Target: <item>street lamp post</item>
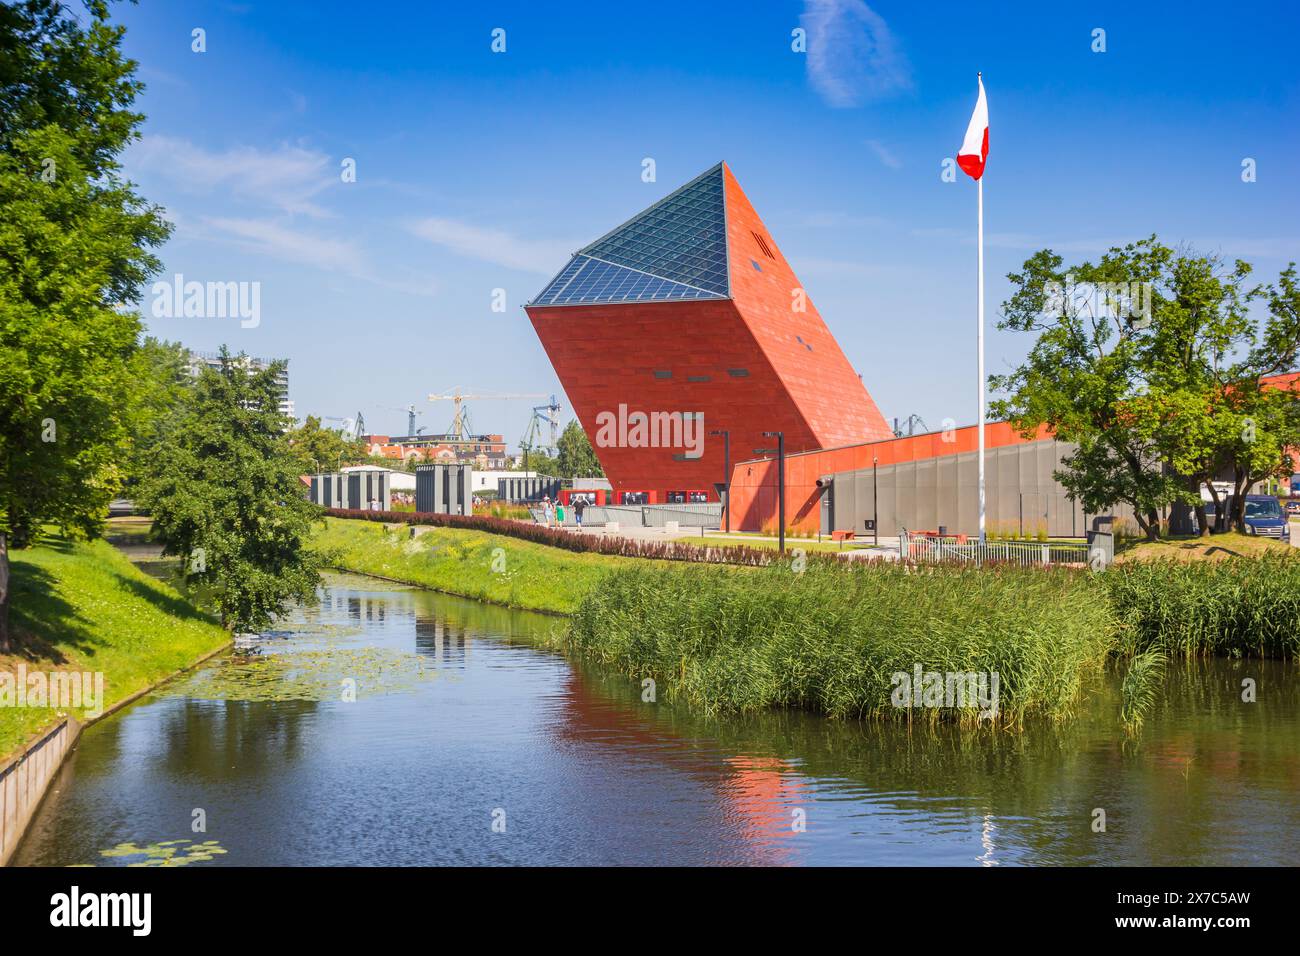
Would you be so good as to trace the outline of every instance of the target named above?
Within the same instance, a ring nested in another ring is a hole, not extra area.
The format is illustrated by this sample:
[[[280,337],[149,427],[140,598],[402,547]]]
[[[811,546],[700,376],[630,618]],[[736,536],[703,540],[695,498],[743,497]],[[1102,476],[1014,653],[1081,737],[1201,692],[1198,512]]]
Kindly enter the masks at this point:
[[[878,546],[878,493],[877,472],[878,460],[877,456],[873,455],[873,531],[874,535],[873,546]]]
[[[729,430],[712,430],[709,435],[716,436],[721,435],[724,439],[724,482],[725,488],[724,492],[725,498],[724,504],[725,532],[730,533],[730,480],[729,451]]]
[[[784,437],[782,431],[769,431],[763,433],[764,437],[777,437],[778,475],[778,496],[779,548],[780,553],[785,553],[785,511],[784,488]]]

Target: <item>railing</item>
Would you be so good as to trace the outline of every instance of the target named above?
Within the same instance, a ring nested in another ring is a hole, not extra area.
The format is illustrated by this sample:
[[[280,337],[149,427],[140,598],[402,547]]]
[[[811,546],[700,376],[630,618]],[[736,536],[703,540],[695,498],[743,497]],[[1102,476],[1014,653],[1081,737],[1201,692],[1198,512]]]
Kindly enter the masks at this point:
[[[1104,548],[1098,544],[1091,545],[1087,542],[990,541],[981,544],[976,540],[968,540],[963,536],[943,536],[910,532],[905,529],[900,533],[900,559],[916,563],[969,563],[977,566],[987,563],[1007,563],[1025,566],[1039,565],[1044,566],[1057,565],[1104,566],[1110,562]]]

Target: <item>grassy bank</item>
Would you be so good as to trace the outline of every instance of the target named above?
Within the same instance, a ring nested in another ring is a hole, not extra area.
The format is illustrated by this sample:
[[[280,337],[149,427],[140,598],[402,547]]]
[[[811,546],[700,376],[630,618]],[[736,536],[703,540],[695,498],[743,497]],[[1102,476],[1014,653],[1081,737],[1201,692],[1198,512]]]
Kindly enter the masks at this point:
[[[16,673],[21,663],[29,673],[59,671],[98,672],[104,675],[104,709],[175,673],[230,641],[227,633],[170,589],[135,567],[106,542],[75,543],[49,538],[33,548],[11,552],[12,588],[11,620],[17,641],[14,654],[0,656],[0,672]],[[40,730],[57,722],[62,712],[56,708],[0,706],[0,756],[11,754]]]
[[[1234,532],[1201,537],[1187,536],[1168,537],[1155,542],[1131,539],[1116,553],[1116,564],[1126,564],[1165,561],[1191,562],[1228,560],[1240,557],[1253,558],[1294,553],[1292,546],[1270,538]]]
[[[626,569],[612,575],[579,607],[568,636],[570,647],[635,679],[653,678],[659,690],[709,711],[752,711],[774,707],[797,707],[836,716],[932,720],[944,715],[975,723],[976,709],[899,708],[891,700],[895,673],[912,674],[918,663],[925,672],[997,672],[1000,683],[997,721],[1014,726],[1027,716],[1069,717],[1089,676],[1101,672],[1111,648],[1115,625],[1111,611],[1085,573],[1009,568],[979,571],[956,568],[915,572],[898,566],[861,563],[845,567],[812,566],[797,574],[788,565],[738,572],[702,566]]]
[[[615,570],[633,564],[657,564],[643,560],[569,551],[511,537],[458,528],[420,527],[413,538],[408,527],[391,530],[378,523],[327,518],[313,539],[312,546],[325,555],[330,564],[337,567],[513,607],[565,614],[575,613],[582,599]]]

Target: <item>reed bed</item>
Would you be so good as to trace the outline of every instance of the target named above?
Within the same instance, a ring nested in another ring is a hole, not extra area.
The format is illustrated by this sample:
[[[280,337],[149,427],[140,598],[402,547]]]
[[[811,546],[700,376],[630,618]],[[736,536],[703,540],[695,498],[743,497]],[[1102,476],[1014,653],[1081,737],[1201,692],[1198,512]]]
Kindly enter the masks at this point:
[[[977,707],[901,707],[893,700],[897,674],[922,672],[998,674],[998,707],[990,722],[1013,727],[1031,715],[1060,720],[1070,717],[1088,679],[1102,671],[1116,631],[1111,610],[1086,572],[1005,567],[993,569],[919,568],[863,563],[846,566],[810,564],[800,574],[788,562],[744,570],[695,565],[623,568],[609,577],[579,607],[566,637],[569,647],[636,679],[653,678],[656,690],[709,712],[752,712],[775,707],[801,708],[831,716],[977,724],[983,720]]]
[[[1300,653],[1300,555],[1277,553],[1257,557],[1191,562],[1157,561],[1118,565],[1100,576],[1117,616],[1126,628],[1125,642],[1133,653],[1156,647],[1173,656],[1219,655],[1293,657]]]

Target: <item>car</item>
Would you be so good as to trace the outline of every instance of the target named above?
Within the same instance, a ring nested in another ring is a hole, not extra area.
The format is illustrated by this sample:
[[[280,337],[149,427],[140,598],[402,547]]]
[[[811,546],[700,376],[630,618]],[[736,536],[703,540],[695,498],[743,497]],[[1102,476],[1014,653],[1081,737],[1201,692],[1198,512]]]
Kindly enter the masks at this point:
[[[1289,544],[1290,538],[1289,519],[1276,497],[1268,495],[1247,495],[1245,501],[1244,519],[1248,533],[1266,537],[1273,537]],[[1213,502],[1206,502],[1206,521],[1213,527],[1215,512]],[[1226,507],[1232,508],[1233,496],[1228,496]]]

